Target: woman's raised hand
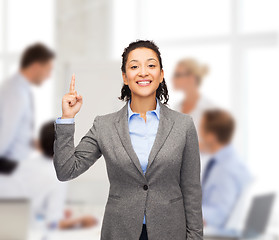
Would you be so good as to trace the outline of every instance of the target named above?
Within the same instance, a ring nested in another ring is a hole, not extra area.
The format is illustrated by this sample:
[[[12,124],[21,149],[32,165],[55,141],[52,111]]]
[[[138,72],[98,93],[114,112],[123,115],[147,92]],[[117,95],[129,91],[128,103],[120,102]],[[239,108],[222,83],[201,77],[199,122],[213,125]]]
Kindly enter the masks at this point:
[[[77,95],[77,91],[75,89],[75,76],[73,73],[70,85],[70,92],[64,95],[62,101],[62,119],[65,118],[74,118],[75,116],[80,110],[83,102],[82,97],[81,95]]]

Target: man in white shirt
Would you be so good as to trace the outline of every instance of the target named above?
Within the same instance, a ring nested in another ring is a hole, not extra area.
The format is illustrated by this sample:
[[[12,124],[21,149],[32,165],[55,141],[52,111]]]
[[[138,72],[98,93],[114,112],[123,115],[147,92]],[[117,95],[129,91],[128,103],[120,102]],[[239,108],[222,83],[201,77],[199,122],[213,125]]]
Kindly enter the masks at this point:
[[[50,75],[53,65],[53,59],[56,55],[52,51],[42,44],[36,43],[26,48],[21,57],[20,66],[19,71],[2,83],[0,87],[0,167],[0,174],[11,174],[17,165],[18,162],[24,160],[29,154],[33,146],[34,122],[34,105],[31,87],[33,85],[40,86]]]

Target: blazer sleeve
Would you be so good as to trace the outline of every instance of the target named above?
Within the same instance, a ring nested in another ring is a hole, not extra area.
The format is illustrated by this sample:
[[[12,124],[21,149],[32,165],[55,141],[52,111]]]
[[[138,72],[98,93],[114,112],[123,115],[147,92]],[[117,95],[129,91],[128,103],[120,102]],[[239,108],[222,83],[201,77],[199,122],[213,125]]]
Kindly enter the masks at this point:
[[[73,179],[77,177],[83,173],[99,159],[102,155],[98,142],[98,136],[99,116],[96,116],[93,122],[93,126],[89,130],[82,138],[79,143],[75,148],[74,141],[75,123],[67,124],[58,124],[54,122],[55,129],[54,152],[54,158],[53,160],[56,173],[58,180],[63,181],[67,181]]]
[[[200,156],[198,138],[197,132],[193,121],[192,117],[188,115],[187,118],[187,123],[186,144],[183,153],[183,157],[180,176],[180,183],[183,195],[186,220],[187,240],[199,240],[203,239],[203,228],[202,205],[202,193],[200,181]]]

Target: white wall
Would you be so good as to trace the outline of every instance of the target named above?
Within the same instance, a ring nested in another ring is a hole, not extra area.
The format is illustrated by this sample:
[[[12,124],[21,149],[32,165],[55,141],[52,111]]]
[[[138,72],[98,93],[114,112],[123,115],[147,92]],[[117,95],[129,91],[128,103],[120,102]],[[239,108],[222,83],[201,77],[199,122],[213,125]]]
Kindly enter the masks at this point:
[[[81,139],[91,127],[94,119],[96,115],[104,114],[118,110],[125,104],[116,98],[120,95],[122,81],[120,67],[121,61],[111,60],[108,58],[109,46],[108,42],[110,34],[108,21],[110,12],[109,1],[70,1],[57,1],[56,45],[58,57],[57,64],[55,95],[55,109],[57,117],[62,115],[61,102],[63,95],[69,91],[71,76],[73,72],[76,74],[76,91],[83,96],[84,102],[81,110],[77,115],[75,119],[76,124],[75,139],[76,146]],[[97,204],[104,204],[108,193],[109,185],[104,158],[102,156],[87,172],[70,182],[70,189],[68,198],[70,202],[91,202]]]

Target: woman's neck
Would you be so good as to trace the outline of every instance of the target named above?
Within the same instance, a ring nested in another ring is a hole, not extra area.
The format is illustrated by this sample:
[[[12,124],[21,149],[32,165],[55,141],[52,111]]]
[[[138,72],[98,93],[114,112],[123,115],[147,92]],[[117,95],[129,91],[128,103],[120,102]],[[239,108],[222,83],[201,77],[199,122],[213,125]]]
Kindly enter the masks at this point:
[[[156,101],[156,97],[153,95],[146,97],[136,96],[132,96],[130,104],[130,107],[133,112],[139,113],[144,116],[144,114],[145,116],[147,111],[151,111],[156,109],[157,102]]]

